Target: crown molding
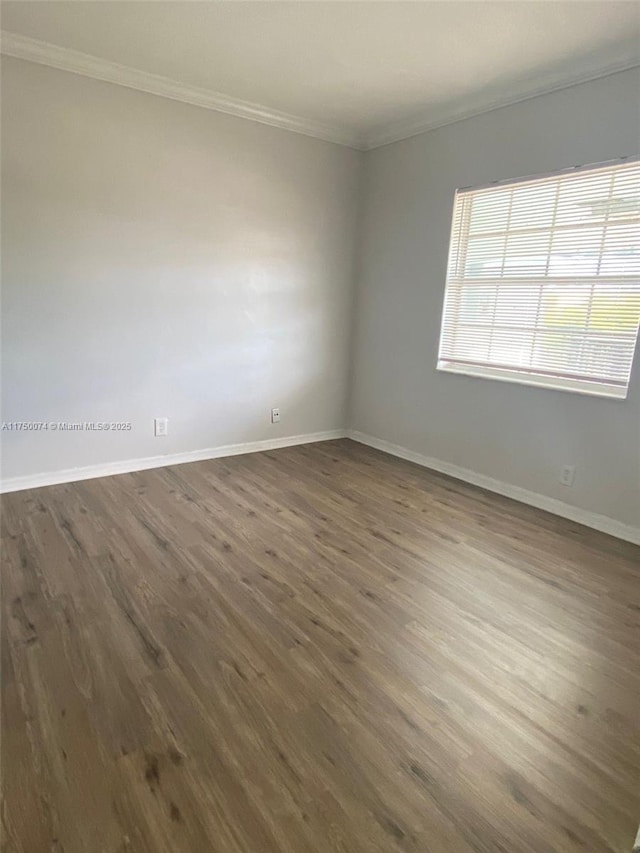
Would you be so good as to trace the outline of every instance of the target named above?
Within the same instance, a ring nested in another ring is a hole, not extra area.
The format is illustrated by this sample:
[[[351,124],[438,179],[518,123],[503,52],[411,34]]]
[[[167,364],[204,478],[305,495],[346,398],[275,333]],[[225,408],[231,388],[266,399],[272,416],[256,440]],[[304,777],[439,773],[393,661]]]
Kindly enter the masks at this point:
[[[206,88],[187,85],[168,78],[139,70],[71,49],[3,30],[1,34],[0,52],[4,55],[78,74],[84,76],[242,118],[356,149],[361,149],[361,141],[358,136],[343,129],[279,111],[254,103],[230,97]]]
[[[596,72],[587,73],[562,81],[558,79],[544,86],[538,87],[518,96],[488,101],[477,100],[473,108],[442,112],[439,118],[434,118],[433,111],[415,116],[409,119],[392,122],[366,135],[361,148],[366,151],[371,150],[449,125],[505,107],[533,99],[537,97],[559,91],[629,70],[640,69],[640,61],[635,58],[626,62],[609,65]]]
[[[490,100],[475,99],[475,107],[441,111],[438,117],[430,110],[410,118],[391,122],[363,136],[344,129],[272,109],[259,104],[233,98],[205,88],[187,85],[168,78],[135,69],[78,51],[7,31],[1,31],[0,52],[5,55],[66,71],[257,122],[359,150],[368,151],[508,106],[625,71],[640,68],[640,63],[637,58],[605,67],[596,72],[585,73],[565,80],[558,78],[515,97]]]

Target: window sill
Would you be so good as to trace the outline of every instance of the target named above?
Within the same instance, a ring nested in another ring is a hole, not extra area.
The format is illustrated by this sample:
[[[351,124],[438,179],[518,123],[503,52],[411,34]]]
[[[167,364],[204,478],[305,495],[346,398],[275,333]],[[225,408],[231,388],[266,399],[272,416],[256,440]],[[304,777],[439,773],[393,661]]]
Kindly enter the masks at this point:
[[[627,398],[628,388],[610,384],[529,373],[522,371],[453,362],[440,359],[437,364],[437,371],[459,374],[477,378],[488,379],[568,392],[613,399],[623,400]]]

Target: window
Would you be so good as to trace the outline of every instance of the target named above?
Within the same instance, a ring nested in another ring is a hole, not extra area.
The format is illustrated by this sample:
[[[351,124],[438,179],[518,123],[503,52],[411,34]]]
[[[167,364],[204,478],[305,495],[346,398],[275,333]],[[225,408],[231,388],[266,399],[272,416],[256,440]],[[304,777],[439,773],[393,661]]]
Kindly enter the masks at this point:
[[[456,191],[438,363],[439,370],[625,399],[640,320],[640,162],[621,162],[594,167],[581,167],[553,175]]]

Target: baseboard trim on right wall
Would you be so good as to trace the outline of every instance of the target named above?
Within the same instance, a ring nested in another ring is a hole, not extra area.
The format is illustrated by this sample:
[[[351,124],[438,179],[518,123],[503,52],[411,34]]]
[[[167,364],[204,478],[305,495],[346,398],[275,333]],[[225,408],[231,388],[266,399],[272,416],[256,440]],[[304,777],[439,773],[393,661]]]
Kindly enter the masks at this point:
[[[605,516],[585,510],[544,495],[487,476],[442,460],[427,456],[379,438],[349,428],[346,435],[355,441],[452,477],[543,510],[629,542],[640,545],[640,527],[635,527]]]

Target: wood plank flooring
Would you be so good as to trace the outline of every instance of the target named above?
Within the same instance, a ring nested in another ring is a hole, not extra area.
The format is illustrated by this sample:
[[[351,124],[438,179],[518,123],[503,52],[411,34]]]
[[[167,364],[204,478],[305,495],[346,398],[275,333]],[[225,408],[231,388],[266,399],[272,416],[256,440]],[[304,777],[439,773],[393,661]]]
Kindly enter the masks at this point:
[[[346,440],[154,470],[11,494],[3,497],[2,684],[3,852],[8,853],[550,853],[630,851],[640,817],[640,549]]]

